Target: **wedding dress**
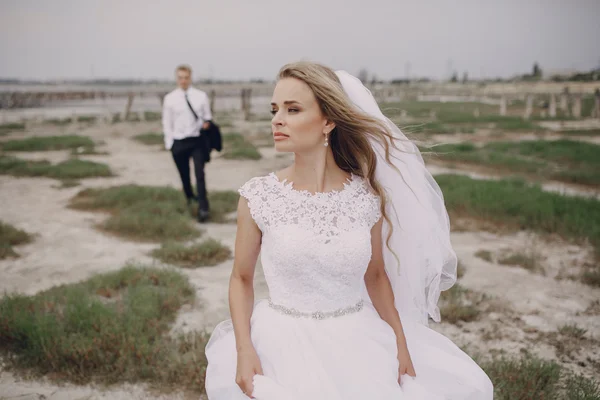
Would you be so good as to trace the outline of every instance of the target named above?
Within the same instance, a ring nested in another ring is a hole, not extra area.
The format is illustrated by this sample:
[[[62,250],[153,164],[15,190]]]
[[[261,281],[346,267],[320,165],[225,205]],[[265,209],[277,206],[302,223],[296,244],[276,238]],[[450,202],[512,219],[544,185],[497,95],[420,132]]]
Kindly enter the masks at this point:
[[[253,397],[260,400],[489,400],[493,399],[493,385],[481,368],[451,341],[415,319],[402,320],[408,347],[416,373],[416,379],[403,374],[402,384],[398,384],[398,366],[396,337],[391,327],[381,319],[369,300],[363,278],[372,255],[370,229],[381,217],[379,198],[371,192],[364,178],[353,175],[341,190],[315,194],[294,189],[292,184],[272,174],[253,178],[240,188],[240,194],[247,199],[252,217],[262,232],[261,258],[270,298],[256,302],[251,320],[251,337],[265,374],[255,376]],[[229,320],[217,325],[206,348],[207,363],[206,388],[209,400],[248,400],[235,382],[237,356],[232,324]]]

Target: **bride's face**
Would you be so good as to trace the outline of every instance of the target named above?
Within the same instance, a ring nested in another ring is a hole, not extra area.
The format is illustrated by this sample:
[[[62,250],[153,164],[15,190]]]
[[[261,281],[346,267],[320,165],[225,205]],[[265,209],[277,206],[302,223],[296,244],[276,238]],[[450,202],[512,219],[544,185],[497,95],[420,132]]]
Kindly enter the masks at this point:
[[[305,152],[324,147],[325,135],[333,129],[333,124],[327,120],[321,111],[317,100],[309,86],[302,81],[294,78],[284,78],[279,81],[275,88],[271,104],[271,111],[273,115],[272,126],[276,150],[283,152]]]

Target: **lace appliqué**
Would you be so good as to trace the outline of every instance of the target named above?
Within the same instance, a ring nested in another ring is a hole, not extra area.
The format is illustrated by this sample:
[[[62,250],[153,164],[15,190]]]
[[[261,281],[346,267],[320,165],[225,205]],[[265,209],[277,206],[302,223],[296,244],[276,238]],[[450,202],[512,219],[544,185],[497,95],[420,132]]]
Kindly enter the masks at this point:
[[[293,188],[291,183],[279,180],[275,174],[251,179],[238,190],[248,201],[251,214],[262,232],[261,256],[262,266],[272,302],[284,310],[288,309],[299,315],[327,315],[355,307],[362,298],[362,281],[371,258],[371,228],[381,217],[379,197],[372,193],[363,178],[353,175],[341,190],[315,194]]]
[[[294,189],[292,183],[285,180],[281,181],[272,173],[267,176],[253,178],[242,186],[238,191],[248,202],[252,216],[263,233],[271,227],[278,224],[282,225],[295,224],[313,231],[316,235],[335,236],[354,227],[361,226],[372,227],[381,217],[379,198],[369,190],[363,178],[354,175],[345,183],[343,189],[327,192],[314,194],[307,191]]]

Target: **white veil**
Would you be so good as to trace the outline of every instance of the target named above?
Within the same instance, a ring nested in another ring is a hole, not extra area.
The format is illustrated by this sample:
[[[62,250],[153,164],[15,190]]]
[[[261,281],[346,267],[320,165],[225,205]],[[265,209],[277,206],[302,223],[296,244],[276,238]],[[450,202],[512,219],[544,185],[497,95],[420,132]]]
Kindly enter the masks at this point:
[[[456,281],[457,259],[450,242],[450,233],[449,220],[441,190],[425,166],[417,146],[409,140],[393,122],[384,116],[370,91],[355,77],[344,71],[336,71],[344,90],[354,104],[364,112],[384,122],[392,133],[397,147],[389,146],[391,164],[386,161],[384,145],[371,138],[371,143],[377,155],[376,179],[385,191],[387,197],[386,211],[391,223],[384,221],[382,234],[385,266],[395,295],[395,305],[403,321],[409,320],[428,325],[428,316],[437,322],[441,321],[437,304],[441,291],[449,289]],[[391,228],[393,233],[387,247],[386,242]]]

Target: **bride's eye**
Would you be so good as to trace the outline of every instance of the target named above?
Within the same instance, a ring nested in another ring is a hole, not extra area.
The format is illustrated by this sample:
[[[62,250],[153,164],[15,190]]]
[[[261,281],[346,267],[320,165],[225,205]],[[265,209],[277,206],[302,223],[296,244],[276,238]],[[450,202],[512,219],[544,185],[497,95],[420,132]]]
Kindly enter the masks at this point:
[[[278,111],[273,109],[269,112],[273,115],[275,115],[277,112]]]
[[[300,110],[293,108],[291,108],[287,111],[291,113],[293,112],[297,112]]]

